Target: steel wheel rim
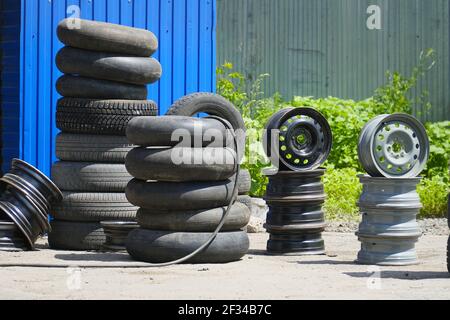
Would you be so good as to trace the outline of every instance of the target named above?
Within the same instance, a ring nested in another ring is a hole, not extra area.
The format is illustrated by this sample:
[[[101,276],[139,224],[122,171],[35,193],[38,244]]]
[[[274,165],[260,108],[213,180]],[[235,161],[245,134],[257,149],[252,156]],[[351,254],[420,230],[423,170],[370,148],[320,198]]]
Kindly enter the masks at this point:
[[[24,173],[32,177],[37,181],[42,184],[42,188],[45,188],[48,192],[50,198],[49,200],[50,202],[54,201],[59,202],[63,199],[63,195],[55,183],[39,170],[25,161],[18,159],[12,159],[12,171],[16,170],[26,172]],[[19,175],[21,174],[16,174]]]
[[[429,140],[425,129],[421,123],[412,116],[406,114],[381,115],[370,121],[364,128],[359,141],[358,152],[361,163],[366,171],[372,176],[377,177],[383,176],[389,178],[405,178],[418,176],[425,167],[429,154]]]
[[[34,250],[34,242],[32,238],[33,232],[31,224],[26,220],[19,209],[15,206],[9,203],[4,201],[0,201],[0,210],[4,212],[13,222],[24,236],[30,250]]]
[[[10,180],[4,180],[9,186],[14,189],[10,191],[12,195],[17,193],[21,195],[20,197],[14,196],[24,205],[25,205],[37,220],[40,226],[41,226],[42,232],[51,232],[52,230],[51,226],[48,220],[48,216],[46,212],[46,207],[34,198],[32,194],[21,184],[16,181]],[[6,177],[0,178],[0,180],[4,179]]]
[[[275,143],[279,144],[278,152],[277,156],[282,165],[291,170],[296,171],[304,171],[318,168],[325,162],[331,150],[332,142],[332,135],[330,126],[322,114],[311,108],[303,107],[305,108],[289,108],[276,113],[269,122],[266,128],[266,138],[264,142],[266,153]],[[277,130],[279,134],[272,136],[271,130]]]

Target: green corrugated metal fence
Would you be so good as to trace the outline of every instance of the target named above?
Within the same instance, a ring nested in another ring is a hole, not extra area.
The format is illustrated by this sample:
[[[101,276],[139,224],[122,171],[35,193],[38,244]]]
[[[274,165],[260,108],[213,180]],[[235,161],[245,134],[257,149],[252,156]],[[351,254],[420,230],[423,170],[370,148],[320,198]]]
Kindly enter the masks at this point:
[[[375,89],[384,83],[386,70],[399,71],[409,75],[418,62],[421,50],[433,48],[437,55],[436,65],[420,82],[415,94],[419,95],[426,89],[433,107],[428,113],[421,112],[422,105],[415,106],[415,111],[424,121],[450,120],[449,43],[449,0],[218,0],[218,23],[217,36],[218,64],[227,60],[233,62],[237,70],[252,78],[264,72],[271,75],[265,87],[266,95],[279,91],[287,100],[296,95],[321,97],[334,96],[342,98],[363,99],[372,95]],[[366,23],[368,17],[367,10],[370,5],[378,5],[381,10],[381,30],[368,30]]]

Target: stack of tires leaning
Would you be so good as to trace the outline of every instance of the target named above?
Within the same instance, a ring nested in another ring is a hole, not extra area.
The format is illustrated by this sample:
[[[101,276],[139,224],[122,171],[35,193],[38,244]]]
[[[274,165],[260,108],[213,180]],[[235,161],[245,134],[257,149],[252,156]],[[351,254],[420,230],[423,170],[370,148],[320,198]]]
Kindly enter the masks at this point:
[[[190,254],[207,242],[218,226],[227,209],[228,205],[232,206],[223,226],[211,244],[198,254],[187,261],[191,263],[223,263],[238,260],[248,251],[249,241],[247,233],[243,230],[250,220],[250,211],[247,206],[237,201],[232,203],[236,197],[235,177],[238,166],[235,144],[229,142],[230,130],[244,130],[243,120],[233,105],[220,96],[206,93],[197,93],[183,98],[173,105],[165,117],[139,117],[130,121],[127,130],[127,137],[130,143],[141,146],[130,151],[126,160],[127,171],[135,178],[127,185],[126,194],[129,201],[140,208],[137,214],[137,222],[141,227],[130,232],[126,244],[127,250],[134,259],[154,263],[162,263],[177,260]],[[195,118],[190,117],[202,111],[218,117]],[[239,135],[237,144],[239,149],[245,142],[245,136]]]
[[[54,164],[52,171],[52,178],[63,191],[64,199],[53,211],[52,231],[49,235],[49,243],[52,248],[66,250],[100,250],[105,241],[105,235],[99,222],[120,220],[129,221],[135,220],[137,208],[131,205],[126,199],[124,190],[131,178],[124,166],[126,154],[134,147],[127,142],[125,135],[126,126],[131,119],[137,116],[156,116],[158,106],[152,101],[147,100],[147,84],[157,81],[161,75],[161,67],[158,61],[150,57],[157,49],[157,40],[151,32],[112,24],[75,19],[66,19],[59,23],[57,33],[59,38],[66,46],[59,51],[56,58],[57,68],[65,74],[56,83],[57,90],[63,97],[58,101],[56,118],[57,126],[62,132],[56,138],[56,154],[60,161]]]

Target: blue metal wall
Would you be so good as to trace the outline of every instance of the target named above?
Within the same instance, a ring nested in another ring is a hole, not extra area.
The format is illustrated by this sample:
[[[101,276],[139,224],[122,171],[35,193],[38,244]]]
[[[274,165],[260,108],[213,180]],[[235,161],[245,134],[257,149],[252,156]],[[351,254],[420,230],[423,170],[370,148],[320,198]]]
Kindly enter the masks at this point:
[[[67,8],[72,5],[81,7],[81,18],[121,24],[151,30],[159,39],[159,49],[155,56],[162,63],[163,75],[159,83],[149,86],[149,98],[157,101],[160,107],[160,114],[164,114],[173,101],[188,93],[199,91],[215,91],[215,0],[20,0],[1,0],[8,4],[19,3],[21,16],[20,51],[15,52],[16,57],[20,55],[20,89],[18,98],[20,102],[20,118],[18,130],[19,136],[10,139],[18,144],[17,154],[13,154],[37,166],[48,175],[52,162],[56,160],[54,155],[55,137],[58,131],[55,125],[56,102],[59,97],[54,88],[56,81],[61,74],[54,64],[55,55],[62,46],[55,35],[58,22],[67,16]],[[7,149],[2,149],[5,162],[4,168],[8,168],[11,155],[6,153]],[[4,80],[8,84],[16,79],[11,75]],[[17,112],[18,106],[13,108]]]
[[[1,0],[0,3],[0,102],[0,113],[1,125],[0,140],[2,152],[1,157],[2,167],[9,167],[9,159],[19,154],[20,135],[19,131],[20,127],[20,56],[20,1],[7,1]]]

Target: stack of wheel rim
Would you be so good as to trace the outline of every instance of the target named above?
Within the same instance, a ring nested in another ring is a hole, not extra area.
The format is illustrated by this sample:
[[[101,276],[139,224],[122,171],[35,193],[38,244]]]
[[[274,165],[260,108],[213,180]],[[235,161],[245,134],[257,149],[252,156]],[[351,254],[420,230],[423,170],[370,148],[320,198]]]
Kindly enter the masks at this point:
[[[268,253],[276,255],[309,255],[325,253],[325,245],[321,235],[326,226],[322,206],[325,200],[324,186],[321,179],[326,169],[319,168],[327,158],[331,150],[332,142],[332,135],[330,127],[325,118],[316,110],[309,108],[286,108],[273,115],[266,127],[263,142],[266,153],[276,168],[265,171],[269,179],[265,199],[269,207],[265,228],[270,234],[267,246]]]
[[[361,243],[361,249],[358,254],[357,262],[365,264],[390,265],[407,265],[419,263],[414,245],[422,234],[416,218],[422,206],[416,188],[421,179],[418,176],[425,167],[429,152],[429,142],[425,129],[421,123],[412,116],[404,114],[379,115],[368,122],[361,132],[358,148],[358,153],[361,164],[369,175],[361,175],[360,180],[363,186],[363,191],[358,203],[362,216],[362,220],[357,233],[358,238]]]
[[[58,26],[57,32],[59,40],[66,45],[56,55],[56,65],[63,74],[56,83],[57,92],[63,96],[58,102],[56,120],[58,129],[62,131],[56,138],[56,154],[60,161],[54,164],[52,171],[52,178],[63,191],[64,199],[53,211],[52,232],[49,236],[49,243],[52,248],[66,250],[92,250],[101,249],[106,239],[100,221],[134,221],[137,209],[127,201],[124,190],[131,177],[127,172],[124,165],[126,155],[133,147],[125,137],[126,126],[131,119],[138,116],[157,116],[157,105],[152,101],[147,100],[147,85],[158,80],[161,75],[161,66],[158,61],[150,57],[158,48],[157,38],[149,31],[106,23],[75,19],[65,19]]]
[[[42,173],[34,167],[24,161],[17,159],[13,159],[11,171],[4,175],[0,180],[2,191],[0,199],[0,251],[12,251],[33,250],[35,243],[39,236],[43,235],[50,231],[51,227],[48,221],[48,214],[52,206],[62,200],[62,195],[57,186]]]
[[[238,168],[237,155],[233,143],[228,143],[230,130],[245,130],[242,117],[231,103],[218,95],[206,93],[197,93],[185,97],[176,102],[170,109],[167,116],[154,118],[148,117],[135,118],[128,124],[127,135],[129,142],[141,146],[130,151],[126,160],[127,171],[135,178],[127,185],[126,194],[129,201],[140,208],[137,214],[137,222],[141,227],[130,232],[126,244],[128,252],[134,259],[154,263],[164,263],[180,259],[192,253],[206,243],[218,226],[227,209],[228,205],[233,204],[222,228],[209,246],[186,262],[193,263],[223,263],[238,260],[249,250],[249,237],[244,230],[250,218],[250,212],[247,206],[238,202],[230,203],[236,197],[234,176]],[[197,118],[190,117],[202,112],[206,112],[216,117]],[[236,145],[243,146],[246,136],[239,135]],[[183,141],[180,145],[180,136]]]

